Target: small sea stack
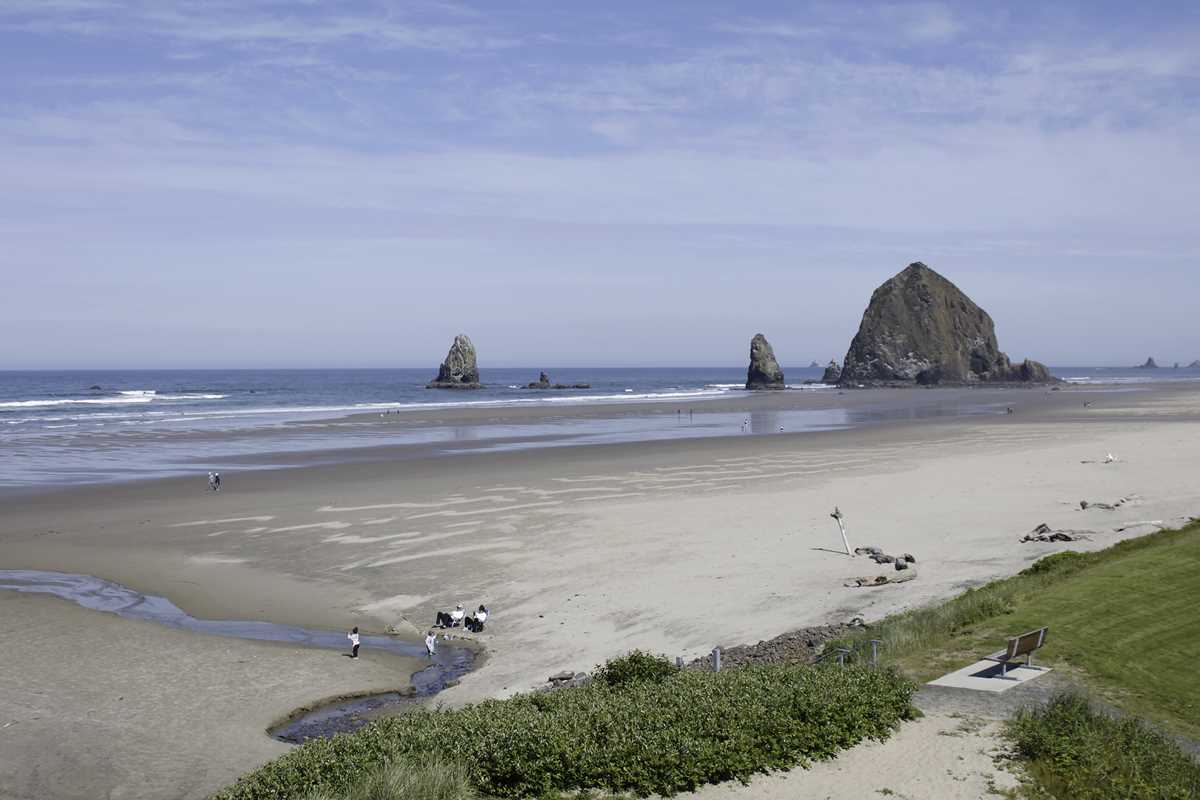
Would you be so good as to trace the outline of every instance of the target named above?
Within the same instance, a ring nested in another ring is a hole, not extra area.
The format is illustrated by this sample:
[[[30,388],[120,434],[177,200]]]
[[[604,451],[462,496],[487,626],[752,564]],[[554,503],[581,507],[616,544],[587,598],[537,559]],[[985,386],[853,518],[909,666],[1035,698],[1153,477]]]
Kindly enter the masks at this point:
[[[543,371],[540,372],[538,381],[528,383],[526,388],[531,389],[551,389],[555,390],[574,389],[586,389],[591,388],[590,384],[586,383],[567,384],[557,383],[552,383],[549,378],[548,374]]]
[[[762,333],[758,333],[752,338],[750,350],[750,362],[747,374],[746,389],[754,390],[773,389],[781,389],[785,388],[784,374],[777,361],[770,344]]]
[[[829,363],[825,368],[821,381],[824,384],[834,385],[840,382],[842,373],[842,369],[836,360],[831,359]]]
[[[1200,369],[1200,358],[1190,363],[1187,367],[1187,369]]]
[[[1160,365],[1158,365],[1153,357],[1148,357],[1144,363],[1137,367],[1139,369],[1158,369]]]
[[[917,384],[922,385],[958,385],[982,383],[1055,383],[1046,366],[1030,359],[1015,365],[999,349],[991,317],[945,277],[922,263],[914,262],[875,290],[845,359],[840,378],[841,385]]]
[[[476,351],[469,337],[464,334],[456,336],[446,358],[440,366],[437,377],[426,386],[427,389],[477,389],[482,388],[479,377]]]

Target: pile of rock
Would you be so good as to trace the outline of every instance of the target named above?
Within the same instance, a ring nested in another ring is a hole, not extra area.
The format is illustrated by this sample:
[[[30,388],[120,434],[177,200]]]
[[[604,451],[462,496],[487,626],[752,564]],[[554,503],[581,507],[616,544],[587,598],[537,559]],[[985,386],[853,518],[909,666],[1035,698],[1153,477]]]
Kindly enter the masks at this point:
[[[867,627],[859,617],[847,623],[802,628],[753,645],[741,645],[721,650],[721,665],[722,669],[764,664],[813,664],[828,642],[847,636],[853,631]],[[710,655],[693,660],[684,666],[689,669],[712,670],[712,661]]]
[[[855,555],[866,555],[878,564],[894,564],[896,570],[899,571],[909,569],[910,565],[916,563],[915,557],[909,553],[904,553],[899,556],[892,556],[885,553],[879,548],[875,547],[859,547],[854,550]]]
[[[1020,542],[1068,542],[1080,540],[1091,540],[1085,532],[1051,529],[1046,523],[1041,523],[1029,533],[1022,537]]]
[[[591,388],[590,384],[584,383],[569,384],[551,383],[548,374],[544,372],[540,372],[538,381],[528,383],[526,388],[531,389],[551,389],[555,390],[572,389],[586,389]]]

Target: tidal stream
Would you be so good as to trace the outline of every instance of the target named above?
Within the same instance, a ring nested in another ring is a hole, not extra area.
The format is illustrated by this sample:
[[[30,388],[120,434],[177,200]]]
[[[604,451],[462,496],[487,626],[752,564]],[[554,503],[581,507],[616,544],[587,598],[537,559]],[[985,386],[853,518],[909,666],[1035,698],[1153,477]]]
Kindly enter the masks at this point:
[[[23,592],[48,594],[71,601],[85,608],[111,613],[130,619],[153,621],[170,627],[198,633],[343,651],[348,651],[349,645],[345,632],[322,631],[262,621],[197,619],[187,614],[164,597],[143,594],[123,585],[88,575],[30,570],[0,570],[0,588]],[[440,646],[430,666],[412,674],[410,690],[374,694],[331,702],[306,711],[269,730],[270,736],[293,743],[355,730],[377,716],[398,713],[441,691],[472,669],[475,653],[464,647]],[[427,658],[424,645],[388,636],[363,635],[361,641],[363,650],[378,650],[410,657]]]

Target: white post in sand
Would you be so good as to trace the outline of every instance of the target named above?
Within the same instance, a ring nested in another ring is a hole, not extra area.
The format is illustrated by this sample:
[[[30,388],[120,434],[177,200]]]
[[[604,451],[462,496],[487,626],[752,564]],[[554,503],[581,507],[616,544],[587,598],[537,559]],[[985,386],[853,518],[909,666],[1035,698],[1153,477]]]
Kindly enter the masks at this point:
[[[839,508],[835,506],[835,511],[830,515],[837,523],[843,540],[845,551],[848,556],[852,554],[843,522],[842,523],[843,516]]]

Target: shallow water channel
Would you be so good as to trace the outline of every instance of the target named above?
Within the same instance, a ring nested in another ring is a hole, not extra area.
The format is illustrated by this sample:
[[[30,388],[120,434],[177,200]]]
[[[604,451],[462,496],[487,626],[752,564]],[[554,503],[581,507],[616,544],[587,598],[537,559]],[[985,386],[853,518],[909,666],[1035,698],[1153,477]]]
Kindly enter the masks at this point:
[[[164,597],[143,594],[123,585],[88,575],[30,570],[0,570],[0,588],[22,592],[51,594],[89,609],[117,614],[124,618],[153,621],[170,627],[206,634],[343,651],[348,651],[349,645],[345,632],[323,631],[261,621],[197,619],[187,614]],[[299,714],[268,731],[274,737],[284,741],[295,742],[356,730],[375,717],[400,712],[439,692],[473,668],[474,652],[464,647],[440,646],[430,666],[413,674],[411,690],[375,694],[329,702]],[[388,636],[362,635],[361,642],[363,650],[379,650],[411,657],[426,657],[424,645]]]

